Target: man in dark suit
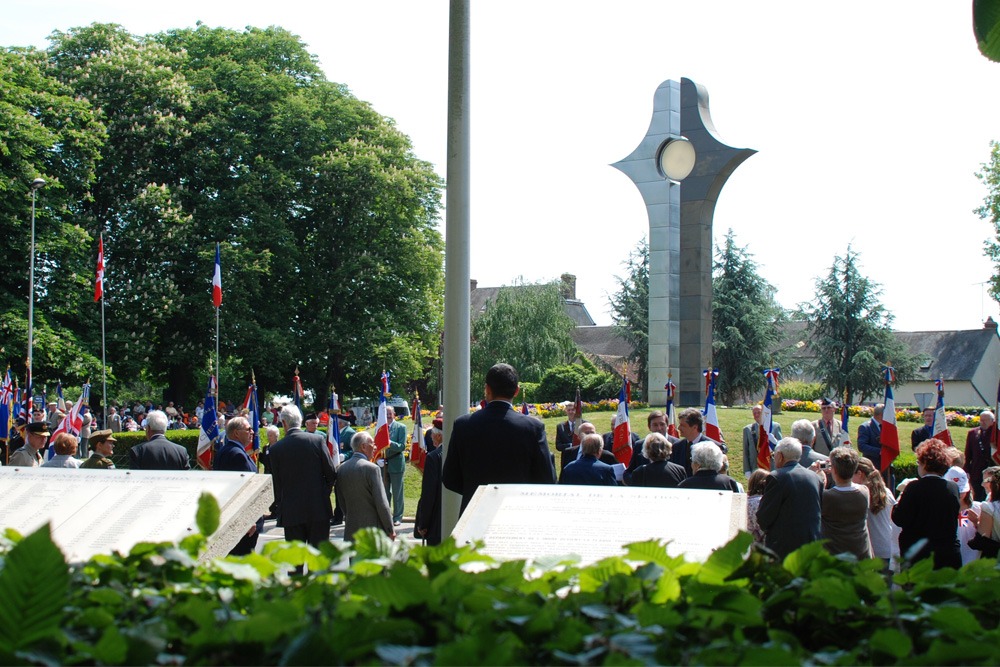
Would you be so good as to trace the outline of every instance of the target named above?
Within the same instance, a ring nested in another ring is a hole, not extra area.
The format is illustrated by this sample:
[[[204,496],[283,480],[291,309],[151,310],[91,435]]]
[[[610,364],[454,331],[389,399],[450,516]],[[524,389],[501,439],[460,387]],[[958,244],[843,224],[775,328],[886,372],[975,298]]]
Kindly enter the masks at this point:
[[[871,460],[876,470],[880,470],[881,450],[880,436],[885,404],[880,404],[875,405],[872,418],[859,426],[857,440],[859,450],[861,455]]]
[[[724,455],[714,441],[707,440],[696,443],[692,448],[692,466],[694,474],[685,479],[678,484],[678,488],[685,489],[696,489],[730,491],[736,493],[740,491],[738,483],[727,475],[720,472],[724,464]]]
[[[528,483],[551,484],[556,482],[553,461],[549,451],[543,422],[514,410],[511,402],[519,390],[517,371],[508,364],[501,363],[494,366],[487,372],[484,392],[488,404],[483,409],[457,418],[453,424],[442,479],[445,487],[462,495],[461,512],[465,509],[480,485]]]
[[[699,442],[713,442],[723,454],[727,452],[726,444],[716,442],[706,437],[703,432],[704,428],[704,418],[700,410],[696,408],[685,408],[678,416],[678,429],[682,439],[673,445],[670,462],[683,466],[688,477],[693,476],[692,461],[692,447]]]
[[[336,471],[322,435],[301,430],[302,414],[293,403],[282,407],[281,420],[285,427],[285,436],[271,447],[269,456],[275,497],[277,525],[284,528],[286,540],[296,540],[308,542],[314,546],[329,539],[330,523],[333,513],[330,496],[336,479]]]
[[[416,513],[414,531],[416,535],[425,539],[430,546],[440,544],[442,537],[441,512],[441,504],[442,488],[441,483],[443,448],[435,447],[426,456],[424,466],[421,491]]]
[[[594,432],[584,436],[579,446],[582,454],[580,458],[568,464],[563,471],[559,480],[559,484],[584,485],[606,485],[613,486],[618,485],[613,467],[598,460],[598,456],[604,451],[602,437]]]
[[[824,483],[817,474],[799,465],[802,454],[800,442],[794,438],[785,438],[778,443],[773,454],[774,470],[769,474],[757,513],[757,523],[765,532],[765,546],[777,553],[781,559],[805,544],[821,538],[821,517]]]
[[[559,469],[561,473],[571,463],[579,459],[582,455],[580,454],[581,446],[578,445],[567,448],[561,452],[561,463]],[[610,450],[604,449],[602,443],[602,450],[599,456],[600,461],[612,466],[619,463]],[[585,422],[580,425],[580,435],[582,437],[588,434],[596,434],[596,428],[591,422]]]
[[[147,416],[146,435],[147,441],[129,450],[130,468],[134,470],[190,470],[190,461],[188,451],[183,447],[166,439],[165,434],[168,423],[168,418],[164,412],[157,410],[151,410]]]
[[[253,430],[248,421],[245,417],[239,416],[228,421],[226,425],[226,441],[217,453],[214,463],[213,469],[220,471],[237,471],[258,474],[258,466],[252,461],[247,452],[247,448],[251,446],[253,441]],[[264,519],[262,515],[231,551],[228,555],[246,555],[252,553],[256,546],[259,534],[263,529]]]
[[[757,461],[758,455],[758,441],[762,415],[762,406],[756,404],[752,410],[752,414],[754,422],[748,425],[743,428],[743,460],[744,474],[748,478],[753,471],[758,467]],[[776,441],[782,440],[782,435],[781,426],[776,421],[772,421],[772,426],[771,433]]]
[[[567,421],[557,424],[555,444],[557,451],[563,451],[573,445],[573,437],[575,430],[579,425],[579,415],[576,415],[576,403],[570,402],[565,407],[567,417]]]
[[[924,441],[933,437],[932,430],[936,408],[934,407],[926,407],[922,413],[922,417],[924,425],[914,430],[911,434],[911,449],[915,452],[917,447]],[[873,460],[878,468],[878,463]]]
[[[967,436],[965,451],[965,462],[964,469],[968,475],[973,494],[974,500],[983,501],[986,497],[986,492],[983,481],[983,471],[993,464],[991,454],[991,444],[994,439],[996,426],[994,413],[987,410],[980,414],[980,426],[971,430]]]

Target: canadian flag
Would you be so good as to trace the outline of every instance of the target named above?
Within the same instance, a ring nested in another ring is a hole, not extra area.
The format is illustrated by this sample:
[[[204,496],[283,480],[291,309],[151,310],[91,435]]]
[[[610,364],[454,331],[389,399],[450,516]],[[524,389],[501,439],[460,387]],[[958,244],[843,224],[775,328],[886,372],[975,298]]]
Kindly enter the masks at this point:
[[[95,284],[95,294],[94,301],[97,302],[103,297],[105,268],[103,249],[103,235],[101,235],[99,242],[99,249],[97,267],[97,272]]]

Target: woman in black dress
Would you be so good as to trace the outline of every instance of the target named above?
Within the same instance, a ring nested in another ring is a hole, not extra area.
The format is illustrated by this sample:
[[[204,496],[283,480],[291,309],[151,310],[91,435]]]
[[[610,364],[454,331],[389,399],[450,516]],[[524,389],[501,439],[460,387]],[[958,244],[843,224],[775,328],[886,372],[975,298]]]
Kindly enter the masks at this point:
[[[962,564],[960,548],[957,534],[960,505],[958,486],[943,477],[952,463],[947,454],[948,445],[939,440],[933,438],[923,442],[917,448],[919,478],[907,485],[892,512],[892,521],[902,529],[899,539],[900,553],[906,559],[911,548],[922,539],[928,540],[909,560],[913,562],[933,556],[935,569],[946,567],[960,568]]]

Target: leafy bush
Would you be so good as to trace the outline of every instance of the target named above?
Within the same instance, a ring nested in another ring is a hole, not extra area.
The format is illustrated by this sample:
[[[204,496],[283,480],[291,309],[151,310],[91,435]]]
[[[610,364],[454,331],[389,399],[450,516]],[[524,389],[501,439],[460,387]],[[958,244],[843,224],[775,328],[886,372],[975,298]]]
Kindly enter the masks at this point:
[[[196,563],[204,538],[192,535],[180,544],[139,544],[126,555],[101,556],[67,567],[46,526],[24,540],[8,531],[0,550],[0,662],[139,664],[872,664],[994,664],[1000,617],[1000,571],[995,560],[979,560],[959,570],[933,571],[927,560],[887,580],[881,561],[829,556],[820,542],[807,545],[779,563],[744,532],[699,565],[668,556],[664,546],[654,541],[627,545],[627,553],[583,568],[572,559],[544,558],[528,569],[523,562],[498,563],[469,547],[457,547],[452,540],[436,548],[395,542],[373,529],[359,533],[351,553],[324,542],[319,550],[299,543],[269,543],[263,553]],[[289,577],[290,567],[307,564],[308,575]]]
[[[622,381],[610,373],[599,369],[585,357],[580,363],[556,366],[545,372],[533,397],[537,402],[558,402],[568,400],[574,400],[578,386],[580,388],[582,401],[594,402],[618,396]]]
[[[787,381],[779,384],[780,397],[783,399],[790,399],[802,401],[812,401],[824,395],[823,384],[815,382]]]

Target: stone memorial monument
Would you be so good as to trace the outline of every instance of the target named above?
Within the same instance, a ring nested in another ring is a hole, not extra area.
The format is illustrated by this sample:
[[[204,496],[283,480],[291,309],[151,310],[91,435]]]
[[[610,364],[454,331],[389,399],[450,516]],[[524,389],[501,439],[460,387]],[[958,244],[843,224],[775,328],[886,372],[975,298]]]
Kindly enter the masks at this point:
[[[684,77],[681,81],[665,80],[655,92],[652,119],[644,139],[629,156],[612,165],[623,172],[635,183],[646,205],[649,220],[648,403],[659,405],[665,404],[668,372],[676,371],[680,406],[700,405],[704,400],[702,370],[710,366],[712,347],[712,224],[719,193],[733,171],[756,150],[726,146],[717,138],[710,114],[707,89]]]
[[[511,485],[484,485],[479,488],[452,533],[458,544],[470,544],[480,540],[484,542],[484,552],[500,560],[576,555],[586,564],[624,553],[623,545],[652,539],[669,540],[667,551],[672,556],[683,555],[690,560],[704,561],[716,549],[725,544],[747,525],[747,495],[728,492],[658,488],[515,484]]]
[[[241,472],[157,471],[0,467],[0,529],[13,528],[23,535],[32,533],[47,522],[51,524],[52,538],[70,562],[86,560],[95,555],[129,551],[138,542],[176,542],[197,531],[195,517],[200,494],[207,491],[216,498],[220,508],[219,528],[210,538],[202,560],[226,555],[256,520],[266,512],[273,499],[271,476]]]

